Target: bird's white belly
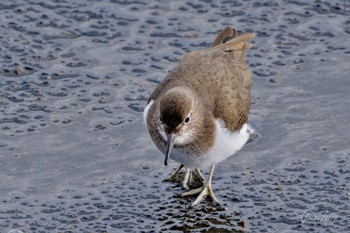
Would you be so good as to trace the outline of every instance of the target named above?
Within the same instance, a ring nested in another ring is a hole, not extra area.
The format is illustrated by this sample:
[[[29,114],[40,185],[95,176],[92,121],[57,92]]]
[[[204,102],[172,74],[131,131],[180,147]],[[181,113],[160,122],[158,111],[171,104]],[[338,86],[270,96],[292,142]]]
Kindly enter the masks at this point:
[[[224,123],[220,120],[216,120],[216,134],[215,141],[213,146],[207,153],[202,155],[188,154],[182,150],[178,148],[173,148],[171,153],[170,158],[178,162],[183,164],[187,167],[192,168],[205,168],[209,166],[220,162],[226,159],[230,156],[234,154],[243,147],[248,140],[250,134],[254,130],[247,124],[242,125],[241,131],[231,132],[226,128],[224,127]]]

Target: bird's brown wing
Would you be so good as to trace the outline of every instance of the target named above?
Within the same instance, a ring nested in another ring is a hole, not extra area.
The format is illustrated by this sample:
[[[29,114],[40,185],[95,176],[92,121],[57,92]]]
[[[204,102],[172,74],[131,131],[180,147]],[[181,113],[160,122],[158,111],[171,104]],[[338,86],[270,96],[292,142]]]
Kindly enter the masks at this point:
[[[252,83],[252,75],[247,66],[245,56],[246,50],[253,45],[246,41],[253,38],[256,34],[245,34],[236,37],[224,43],[221,43],[222,39],[219,34],[213,47],[206,50],[196,51],[188,53],[183,57],[178,65],[155,89],[150,98],[156,100],[164,91],[176,86],[189,86],[201,99],[206,108],[213,113],[216,118],[220,118],[224,120],[228,128],[233,131],[240,129],[242,125],[246,122],[250,106],[250,87]]]
[[[221,80],[220,90],[215,99],[213,114],[217,118],[223,119],[227,128],[233,131],[239,130],[243,124],[247,122],[251,103],[250,94],[250,89],[252,82],[252,75],[246,63],[246,50],[253,45],[246,41],[252,38],[256,35],[252,33],[250,34],[245,34],[237,37],[223,44],[218,45],[207,50],[207,56],[211,58],[216,66],[222,67],[220,71],[217,75]]]

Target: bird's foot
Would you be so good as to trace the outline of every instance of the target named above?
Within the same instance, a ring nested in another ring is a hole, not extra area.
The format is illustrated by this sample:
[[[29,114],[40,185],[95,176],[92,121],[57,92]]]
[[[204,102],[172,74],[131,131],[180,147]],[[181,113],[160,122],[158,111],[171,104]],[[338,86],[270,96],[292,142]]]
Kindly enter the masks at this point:
[[[184,169],[184,165],[182,163],[170,176],[163,180],[165,182],[169,182],[167,181],[172,182],[174,182],[178,179],[176,179],[178,174],[182,169],[183,167]]]
[[[189,182],[191,182],[193,178],[192,177],[192,173],[191,169],[187,168],[182,164],[175,170],[175,172],[174,173],[169,176],[169,177],[164,180],[166,182],[177,182],[178,178],[178,173],[183,169],[181,168],[185,168],[185,172],[183,180],[181,183],[182,183],[182,187],[186,189],[189,189],[189,185],[188,187]]]
[[[211,198],[214,204],[219,205],[220,205],[220,203],[215,196],[213,192],[210,184],[206,184],[204,181],[202,187],[191,190],[182,194],[181,196],[184,197],[192,195],[195,195],[199,193],[199,194],[195,200],[191,203],[190,207],[193,207],[197,205],[201,202],[209,195]]]

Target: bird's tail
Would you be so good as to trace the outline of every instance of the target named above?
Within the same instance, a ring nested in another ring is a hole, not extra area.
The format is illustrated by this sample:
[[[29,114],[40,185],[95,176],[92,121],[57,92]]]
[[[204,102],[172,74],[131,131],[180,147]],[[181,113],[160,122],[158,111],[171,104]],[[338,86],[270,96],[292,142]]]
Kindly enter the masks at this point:
[[[218,53],[225,52],[234,52],[229,54],[234,57],[231,57],[235,60],[238,60],[245,61],[245,54],[246,50],[254,46],[253,45],[253,44],[247,41],[255,37],[255,33],[249,33],[243,34],[238,36],[235,29],[231,28],[232,27],[228,27],[218,34],[218,35],[208,50],[209,54],[211,54],[215,57]]]
[[[231,46],[234,46],[232,49],[232,51],[235,46],[234,45],[238,44],[241,42],[246,42],[246,44],[248,40],[253,38],[255,37],[255,33],[248,33],[238,36],[238,35],[235,29],[231,27],[227,27],[218,34],[210,47],[212,48],[221,47],[227,48]],[[247,43],[251,45],[250,47],[252,47],[254,45],[250,43]]]
[[[235,29],[230,27],[226,27],[224,30],[219,33],[213,42],[210,47],[214,47],[218,45],[223,44],[230,40],[235,39],[233,38],[237,37],[237,33]]]

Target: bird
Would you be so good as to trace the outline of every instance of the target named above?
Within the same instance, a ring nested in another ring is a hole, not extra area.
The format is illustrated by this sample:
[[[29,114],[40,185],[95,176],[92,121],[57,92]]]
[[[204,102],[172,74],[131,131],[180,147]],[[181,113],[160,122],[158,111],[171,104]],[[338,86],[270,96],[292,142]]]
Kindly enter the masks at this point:
[[[233,155],[244,146],[253,130],[248,124],[248,119],[251,103],[251,96],[250,91],[252,83],[252,74],[246,61],[246,51],[254,45],[247,41],[255,37],[255,33],[246,33],[239,36],[233,27],[226,27],[217,36],[208,49],[192,51],[184,55],[177,66],[158,84],[149,98],[143,113],[143,117],[149,134],[156,147],[164,154],[164,165],[167,166],[170,158],[181,164],[171,177],[175,177],[183,167],[187,171],[182,185],[186,188],[192,170],[198,176],[202,183],[201,187],[187,191],[180,196],[184,197],[198,194],[197,198],[190,204],[191,208],[197,205],[209,195],[214,203],[220,205],[213,192],[211,183],[214,172],[215,165]],[[207,181],[200,170],[209,169],[209,176]]]

